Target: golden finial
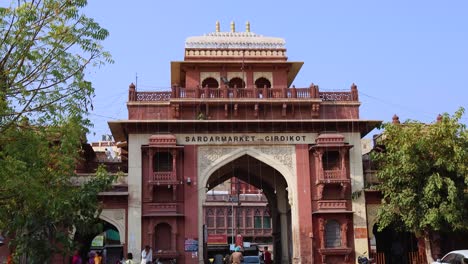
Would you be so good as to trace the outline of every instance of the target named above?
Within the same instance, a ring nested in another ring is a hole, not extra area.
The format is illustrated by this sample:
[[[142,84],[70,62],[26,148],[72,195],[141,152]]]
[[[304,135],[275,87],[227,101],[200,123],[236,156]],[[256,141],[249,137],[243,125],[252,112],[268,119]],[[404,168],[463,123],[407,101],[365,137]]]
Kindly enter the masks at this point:
[[[250,32],[250,23],[248,20],[246,23],[246,32]]]
[[[230,25],[231,27],[231,32],[235,32],[235,24],[233,20]]]
[[[216,32],[220,32],[220,22],[218,21],[216,21]]]

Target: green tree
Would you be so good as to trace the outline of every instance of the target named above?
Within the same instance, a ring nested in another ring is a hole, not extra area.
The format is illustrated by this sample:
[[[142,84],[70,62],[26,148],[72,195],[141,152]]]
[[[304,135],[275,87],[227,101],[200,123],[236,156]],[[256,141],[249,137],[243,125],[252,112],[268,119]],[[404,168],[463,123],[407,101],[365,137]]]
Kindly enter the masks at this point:
[[[413,232],[417,237],[424,237],[427,261],[433,261],[429,243],[429,235],[440,230],[459,230],[468,229],[468,201],[467,197],[468,183],[468,133],[464,124],[460,122],[465,109],[461,108],[452,116],[445,114],[436,122],[431,124],[425,124],[411,120],[401,124],[385,123],[382,138],[383,151],[375,153],[373,157],[379,170],[377,175],[381,183],[379,187],[383,195],[382,205],[378,214],[378,222],[380,230],[390,225],[395,225],[407,231]]]
[[[74,186],[71,181],[76,163],[79,158],[81,145],[90,124],[86,117],[94,92],[92,85],[85,77],[84,70],[91,66],[98,66],[112,62],[110,55],[104,51],[100,43],[108,36],[108,32],[92,19],[85,16],[81,10],[88,2],[84,0],[34,0],[28,1],[18,0],[13,2],[7,7],[0,7],[0,183],[0,230],[12,239],[9,246],[13,249],[17,260],[23,263],[46,263],[55,252],[67,252],[72,244],[72,233],[74,229],[87,230],[99,214],[98,192],[108,188],[112,180],[101,167],[93,180],[81,186]]]

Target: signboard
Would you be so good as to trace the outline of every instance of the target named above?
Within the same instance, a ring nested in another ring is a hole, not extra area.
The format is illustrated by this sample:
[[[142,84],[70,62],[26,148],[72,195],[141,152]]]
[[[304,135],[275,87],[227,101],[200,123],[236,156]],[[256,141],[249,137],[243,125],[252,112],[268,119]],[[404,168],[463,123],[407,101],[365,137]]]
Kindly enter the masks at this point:
[[[91,243],[91,247],[103,247],[104,245],[104,235],[99,235],[97,236],[93,239]]]
[[[240,144],[244,145],[253,144],[255,145],[260,144],[310,144],[314,143],[317,136],[315,133],[250,133],[246,134],[232,133],[221,133],[217,134],[177,134],[177,145],[211,145],[234,144]]]
[[[214,235],[210,234],[208,235],[207,244],[210,245],[227,245],[227,235],[223,234]]]
[[[243,246],[243,239],[242,235],[238,234],[237,234],[235,238],[235,242],[236,246]]]
[[[187,238],[184,243],[184,246],[185,252],[197,252],[198,250],[198,240],[190,238]]]

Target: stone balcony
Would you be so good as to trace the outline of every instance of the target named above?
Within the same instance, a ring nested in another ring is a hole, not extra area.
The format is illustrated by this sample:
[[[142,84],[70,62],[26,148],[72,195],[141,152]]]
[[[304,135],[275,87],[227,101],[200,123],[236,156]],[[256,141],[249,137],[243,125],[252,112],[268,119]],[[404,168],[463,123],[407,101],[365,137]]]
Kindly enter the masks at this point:
[[[337,210],[341,210],[345,211],[347,209],[347,205],[346,200],[320,200],[322,201],[318,201],[318,207],[319,211],[324,211],[331,210],[335,211]]]
[[[346,177],[346,171],[341,169],[337,170],[323,170],[323,173],[319,174],[319,176],[317,180],[317,184],[332,184],[349,183],[350,181],[351,180]]]
[[[167,171],[169,172],[153,172],[150,176],[149,182],[147,182],[151,185],[166,185],[179,184],[180,182],[181,181],[177,180],[176,172],[172,171]]]
[[[167,202],[169,203],[143,203],[143,216],[182,216],[183,214],[183,209],[181,204],[179,203],[171,203]]]
[[[186,88],[174,86],[171,91],[137,92],[131,84],[129,92],[129,102],[147,102],[182,101],[185,99],[195,100],[200,99],[204,101],[209,100],[225,100],[272,99],[304,100],[309,99],[321,101],[358,101],[358,95],[357,88],[354,84],[349,91],[332,91],[320,92],[317,85],[309,88],[288,88],[284,87],[280,88],[230,88],[226,87],[214,88],[201,88],[197,87],[191,88]]]

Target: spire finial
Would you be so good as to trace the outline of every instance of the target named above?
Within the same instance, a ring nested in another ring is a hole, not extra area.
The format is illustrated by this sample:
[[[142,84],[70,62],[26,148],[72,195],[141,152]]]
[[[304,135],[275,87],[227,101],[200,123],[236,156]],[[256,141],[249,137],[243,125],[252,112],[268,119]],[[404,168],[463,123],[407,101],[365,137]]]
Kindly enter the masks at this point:
[[[248,20],[246,23],[246,32],[250,32],[250,23]]]
[[[220,32],[220,22],[218,21],[216,21],[216,32]]]
[[[394,116],[392,118],[392,123],[395,124],[400,124],[399,118],[395,113]]]
[[[230,25],[231,27],[231,32],[235,32],[235,24],[233,20]]]

